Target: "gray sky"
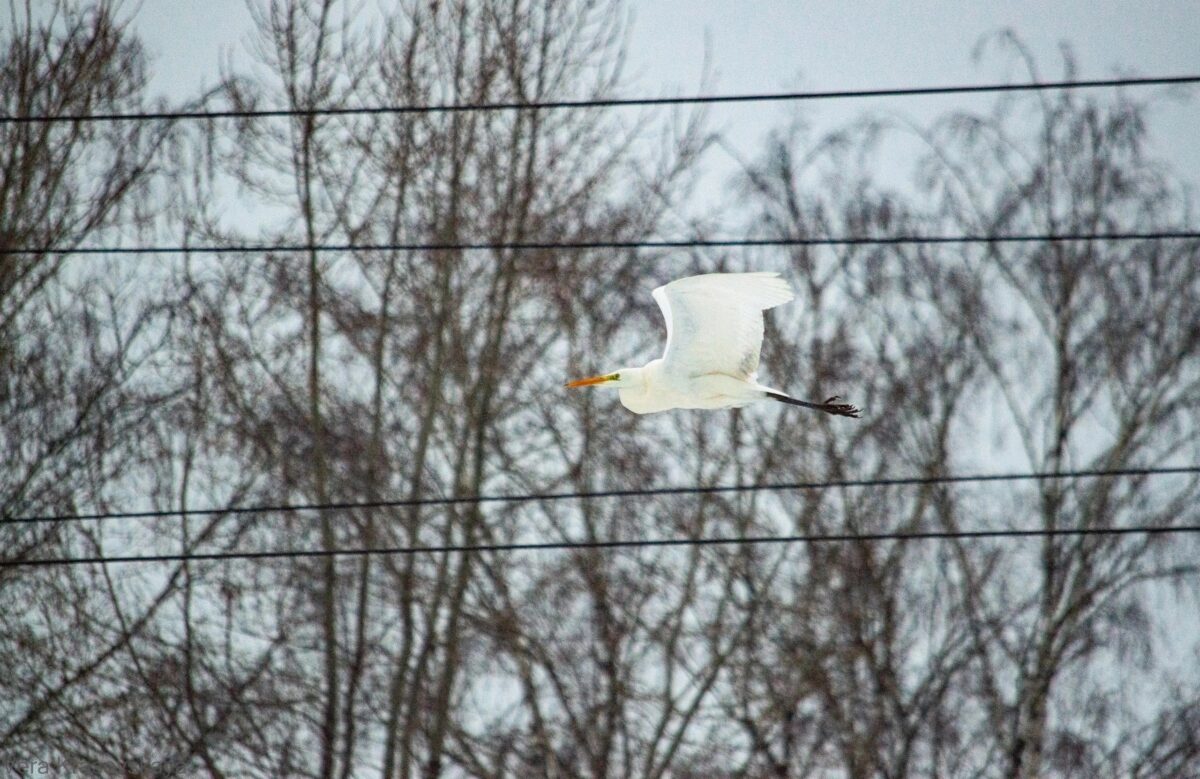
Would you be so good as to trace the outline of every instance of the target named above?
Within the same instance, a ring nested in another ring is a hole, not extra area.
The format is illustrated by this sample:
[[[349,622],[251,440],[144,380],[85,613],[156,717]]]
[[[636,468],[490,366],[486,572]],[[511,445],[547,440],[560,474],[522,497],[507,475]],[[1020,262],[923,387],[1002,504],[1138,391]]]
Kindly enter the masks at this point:
[[[1200,4],[1194,0],[1165,0],[1149,3],[1113,0],[1006,0],[999,2],[860,0],[721,2],[714,0],[637,0],[629,5],[635,21],[629,38],[628,95],[690,94],[700,89],[707,45],[712,73],[711,91],[732,93],[797,89],[871,88],[1023,80],[1027,75],[998,52],[975,64],[970,54],[981,36],[1007,27],[1016,31],[1037,57],[1045,78],[1061,77],[1059,43],[1072,43],[1083,79],[1118,75],[1170,75],[1200,72]],[[144,0],[136,10],[135,24],[154,56],[155,92],[176,97],[194,94],[201,85],[214,85],[222,57],[239,56],[251,22],[243,0]],[[836,126],[871,110],[899,111],[920,124],[954,107],[984,109],[992,99],[986,96],[946,96],[925,98],[830,101],[803,104],[804,114],[818,130]],[[1200,182],[1200,156],[1196,128],[1200,115],[1200,96],[1160,107],[1151,118],[1152,148],[1190,182]],[[754,156],[765,131],[786,121],[794,107],[775,104],[743,104],[709,109],[710,122],[744,158]],[[708,158],[706,179],[696,195],[702,205],[719,206],[723,181],[734,168],[729,156],[720,152]],[[881,177],[892,182],[907,174],[907,159],[881,159]]]
[[[1027,74],[995,48],[978,63],[971,55],[981,37],[1007,27],[1015,31],[1036,56],[1044,79],[1062,78],[1060,43],[1069,41],[1075,52],[1081,78],[1103,78],[1118,75],[1176,75],[1200,71],[1200,2],[1193,0],[1142,3],[1114,0],[1006,0],[999,2],[861,0],[771,1],[740,3],[705,0],[644,0],[632,4],[635,22],[630,43],[630,73],[639,92],[696,92],[702,71],[707,40],[716,81],[714,92],[748,92],[790,89],[834,90],[1027,80]],[[871,110],[899,111],[922,124],[955,107],[985,109],[994,96],[959,96],[810,102],[803,104],[804,115],[818,128],[832,128]],[[1153,148],[1192,182],[1200,182],[1200,150],[1197,146],[1200,92],[1189,101],[1166,105],[1151,117]],[[794,108],[779,103],[711,108],[711,118],[743,156],[753,155],[764,132],[783,123]],[[883,160],[881,165],[897,164],[896,173],[907,170],[907,160]],[[721,159],[710,159],[710,167],[722,167]]]

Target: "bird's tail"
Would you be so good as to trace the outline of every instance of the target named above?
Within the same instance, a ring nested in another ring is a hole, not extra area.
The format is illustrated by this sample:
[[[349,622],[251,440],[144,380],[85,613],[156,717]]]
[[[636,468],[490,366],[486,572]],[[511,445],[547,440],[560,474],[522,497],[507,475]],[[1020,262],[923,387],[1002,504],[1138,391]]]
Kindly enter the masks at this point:
[[[821,411],[833,415],[860,418],[861,410],[850,404],[836,402],[840,399],[836,396],[829,398],[823,403],[814,403],[794,398],[784,393],[773,390],[765,390],[766,397],[785,403]]]

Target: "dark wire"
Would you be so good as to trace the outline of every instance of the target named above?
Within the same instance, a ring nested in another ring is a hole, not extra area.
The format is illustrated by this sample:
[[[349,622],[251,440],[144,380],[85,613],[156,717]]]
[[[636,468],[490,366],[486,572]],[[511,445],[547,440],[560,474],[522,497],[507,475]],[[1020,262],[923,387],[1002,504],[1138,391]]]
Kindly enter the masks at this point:
[[[866,98],[985,93],[1189,84],[1200,82],[1200,75],[1055,81],[1038,83],[959,85],[923,87],[736,94],[649,98],[617,98],[522,102],[513,101],[448,104],[246,110],[212,110],[50,115],[46,114],[26,116],[0,115],[0,123],[93,122],[202,119],[293,117],[393,114],[416,114],[453,112],[634,107],[797,101],[825,99]]]
[[[5,518],[0,524],[40,523],[94,520],[159,518],[293,512],[418,507],[494,503],[513,503],[684,495],[708,495],[766,491],[807,491],[837,488],[854,488],[1075,479],[1200,474],[1200,464],[1187,466],[1110,469],[1088,469],[1053,472],[1028,472],[924,477],[920,476],[738,485],[692,486],[500,495],[459,496],[378,501],[261,505],[179,510],[152,510],[136,512],[114,512],[68,515],[48,515]]]
[[[618,549],[644,547],[658,547],[901,541],[1000,538],[1024,538],[1146,534],[1151,535],[1200,533],[1200,524],[1170,526],[1140,525],[1118,527],[997,529],[989,530],[880,532],[872,533],[820,533],[789,535],[590,541],[574,541],[355,548],[326,550],[310,549],[239,552],[181,553],[175,554],[0,560],[0,568],[28,566],[32,567],[65,566],[102,563],[107,564],[295,558],[322,558],[344,556],[500,552],[587,549]]]
[[[1193,230],[1130,232],[982,235],[915,235],[864,237],[734,239],[631,240],[500,242],[388,243],[257,244],[201,246],[77,247],[10,248],[0,247],[0,256],[25,254],[132,255],[210,253],[214,254],[362,251],[467,251],[490,250],[526,251],[543,250],[723,248],[740,247],[892,245],[914,244],[1021,243],[1084,241],[1183,240],[1200,239],[1200,231]]]

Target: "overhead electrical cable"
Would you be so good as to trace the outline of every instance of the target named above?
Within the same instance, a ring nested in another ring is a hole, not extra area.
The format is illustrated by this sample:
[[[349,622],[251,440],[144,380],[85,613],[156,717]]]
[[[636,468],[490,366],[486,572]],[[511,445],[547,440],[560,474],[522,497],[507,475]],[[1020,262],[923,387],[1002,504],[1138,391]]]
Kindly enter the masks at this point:
[[[594,549],[605,550],[634,548],[811,543],[830,543],[1010,538],[1015,539],[1117,535],[1200,534],[1200,524],[1181,525],[1143,525],[1061,528],[1016,528],[981,530],[941,530],[852,533],[812,533],[788,535],[736,536],[690,538],[684,537],[651,539],[455,544],[423,546],[369,547],[334,549],[306,549],[106,556],[102,555],[62,558],[22,559],[0,560],[0,568],[64,566],[92,564],[115,564],[340,557],[344,556],[508,552]]]
[[[725,104],[919,96],[1182,85],[1200,83],[1200,75],[1186,75],[1035,82],[890,88],[778,92],[663,97],[571,99],[544,101],[506,101],[411,105],[254,109],[228,109],[56,114],[0,115],[0,123],[93,122],[237,119],[388,114],[417,114],[484,111],[514,111]]]
[[[1093,233],[1054,233],[874,236],[812,238],[769,238],[605,240],[498,242],[322,243],[209,245],[109,246],[0,248],[0,256],[34,254],[113,255],[291,253],[311,252],[375,252],[394,251],[413,252],[494,250],[499,251],[582,250],[615,249],[619,250],[753,247],[891,245],[928,244],[1083,242],[1162,240],[1200,240],[1200,229]]]
[[[436,497],[409,499],[259,505],[127,512],[107,512],[69,515],[61,514],[2,518],[0,525],[131,519],[139,519],[319,511],[334,511],[500,503],[522,503],[686,495],[710,495],[758,492],[807,491],[845,488],[867,488],[1101,478],[1126,478],[1143,476],[1200,475],[1200,464],[1185,466],[1142,467],[1114,469],[1083,469],[1053,472],[1027,472],[871,478],[748,484],[742,485],[685,486],[587,491],[576,491]]]

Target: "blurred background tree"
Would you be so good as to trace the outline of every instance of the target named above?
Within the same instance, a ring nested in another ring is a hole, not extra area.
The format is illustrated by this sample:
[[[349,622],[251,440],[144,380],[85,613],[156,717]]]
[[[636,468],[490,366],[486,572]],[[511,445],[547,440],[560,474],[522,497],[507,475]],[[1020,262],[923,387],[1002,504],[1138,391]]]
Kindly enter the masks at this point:
[[[560,251],[322,251],[104,259],[53,251],[0,257],[1,501],[6,516],[149,508],[175,512],[202,507],[957,473],[1013,464],[1049,471],[1198,461],[1200,262],[1196,241],[813,247],[736,252]],[[1092,536],[1050,539],[458,554],[0,569],[0,757],[106,772],[157,764],[186,775],[265,776],[1185,776],[1200,769],[1198,666],[1195,624],[1169,625],[1171,606],[1195,607],[1196,540],[1179,536]],[[188,244],[541,242],[644,239],[679,233],[692,179],[712,139],[701,115],[665,117],[595,109],[289,116],[190,123],[3,123],[0,245],[10,248],[166,240]],[[817,138],[800,121],[777,132],[738,178],[742,207],[715,226],[760,237],[1172,230],[1195,224],[1186,189],[1146,151],[1146,105],[1127,95],[1064,93],[997,100],[991,114],[950,114],[920,128],[877,117]],[[4,526],[6,560],[85,554],[439,545],[554,540],[1197,522],[1197,479],[1182,476],[967,487],[934,486],[671,496],[635,500],[462,504]],[[586,99],[620,95],[625,12],[618,2],[400,2],[385,12],[324,0],[254,2],[253,69],[229,71],[210,101],[237,109]],[[772,383],[816,395],[830,387],[868,410],[861,424],[770,408],[634,417],[608,396],[554,392],[576,370],[652,357],[663,339],[650,288],[693,271],[777,269],[797,286],[798,302],[770,313],[763,369]],[[24,115],[145,110],[141,47],[109,5],[63,6],[45,21],[26,12],[4,44],[5,114]],[[882,142],[911,134],[927,145],[911,190],[887,190],[871,174]],[[230,217],[236,197],[254,202],[250,218]],[[1034,66],[1013,39],[1007,51]]]

